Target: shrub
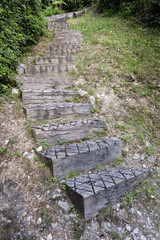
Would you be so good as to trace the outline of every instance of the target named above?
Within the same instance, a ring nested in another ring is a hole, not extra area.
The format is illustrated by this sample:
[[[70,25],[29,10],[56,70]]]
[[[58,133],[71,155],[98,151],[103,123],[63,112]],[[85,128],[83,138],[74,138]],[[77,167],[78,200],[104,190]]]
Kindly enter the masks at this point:
[[[156,26],[160,26],[160,1],[158,0],[111,0],[113,1],[107,0],[97,0],[96,2],[97,6],[97,10],[102,13],[108,11],[108,10],[114,12],[120,12],[123,17],[131,18],[138,21],[143,23],[147,25],[148,26],[154,27]]]
[[[20,1],[14,0],[1,0],[0,5],[0,23],[1,21],[0,30],[0,92],[5,92],[8,84],[15,85],[15,81],[12,78],[12,76],[15,72],[20,58],[25,51],[33,44],[35,44],[43,33],[44,22],[43,17],[41,13],[41,0],[34,0],[36,1],[28,0],[18,0]]]

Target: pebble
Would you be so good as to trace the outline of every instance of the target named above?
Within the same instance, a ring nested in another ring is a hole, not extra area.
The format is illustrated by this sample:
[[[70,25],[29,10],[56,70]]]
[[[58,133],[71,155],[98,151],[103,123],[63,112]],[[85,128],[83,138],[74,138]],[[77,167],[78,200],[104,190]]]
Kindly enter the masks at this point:
[[[51,223],[51,227],[54,229],[57,227],[57,223]]]
[[[38,218],[37,223],[39,226],[42,222],[42,218],[40,218],[42,217]]]
[[[6,147],[9,143],[9,139],[7,139],[4,144],[5,144]]]
[[[78,94],[82,97],[86,95],[88,96],[88,92],[85,91],[81,89],[79,89],[78,92]]]
[[[140,238],[142,240],[147,240],[147,238],[143,235],[141,235]]]
[[[70,209],[68,204],[66,202],[62,201],[58,201],[58,206],[66,213],[68,213]]]
[[[145,164],[141,165],[144,167],[142,168],[146,168],[146,165]]]
[[[138,227],[137,229],[136,227],[133,231],[134,234],[137,234],[139,231]]]
[[[12,89],[12,94],[19,94],[19,90],[15,88]]]
[[[47,240],[52,240],[52,234],[50,234],[47,236]]]
[[[95,109],[96,102],[95,98],[93,96],[89,96],[89,100],[90,102],[93,106]]]
[[[28,213],[24,212],[22,213],[22,217],[26,216],[27,214]]]
[[[37,148],[37,152],[43,151],[42,150],[42,146],[40,146]]]
[[[131,234],[132,238],[130,239],[137,240],[137,238],[134,233]]]
[[[32,216],[28,216],[26,220],[29,222],[32,218]]]
[[[127,231],[131,232],[132,230],[131,226],[128,224],[127,223],[125,227]]]
[[[23,154],[23,157],[27,156],[29,154],[26,150]]]
[[[59,194],[53,194],[51,197],[52,200],[55,200],[61,197],[61,194],[57,193]]]
[[[35,158],[35,154],[33,153],[31,153],[29,154],[24,157],[26,160],[33,161]]]
[[[133,208],[131,208],[130,211],[132,214],[134,213],[135,209]]]
[[[142,216],[142,213],[139,211],[137,211],[137,214],[140,216]]]

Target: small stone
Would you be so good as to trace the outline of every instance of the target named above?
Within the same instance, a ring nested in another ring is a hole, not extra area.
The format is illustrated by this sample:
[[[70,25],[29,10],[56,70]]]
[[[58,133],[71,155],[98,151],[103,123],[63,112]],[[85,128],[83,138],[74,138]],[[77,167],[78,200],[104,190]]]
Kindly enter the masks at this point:
[[[24,217],[28,214],[25,212],[24,212],[22,213],[22,217]]]
[[[147,165],[143,164],[143,168],[146,168],[146,166]]]
[[[57,194],[58,193],[61,193],[61,189],[56,189]]]
[[[132,238],[130,239],[137,240],[137,238],[135,234],[133,233],[131,234]]]
[[[152,194],[151,197],[152,199],[156,199],[155,198]]]
[[[133,231],[134,234],[137,234],[139,231],[138,227],[137,229],[136,227]]]
[[[68,213],[70,209],[68,204],[67,203],[63,201],[59,201],[58,204],[59,207],[66,213]]]
[[[125,227],[127,231],[131,232],[132,229],[130,225],[128,224],[127,223]]]
[[[121,203],[117,203],[116,206],[117,211],[119,211],[121,205],[119,204]]]
[[[27,151],[23,153],[23,157],[27,156],[29,153]]]
[[[52,234],[50,234],[47,236],[47,240],[52,240]]]
[[[18,95],[19,94],[19,90],[15,88],[12,89],[12,94],[17,94]]]
[[[133,208],[131,208],[130,211],[132,214],[134,213],[135,209]]]
[[[85,77],[79,77],[78,81],[74,84],[76,85],[80,85],[78,84],[84,85],[86,82],[84,78]]]
[[[25,158],[27,160],[33,161],[35,158],[35,154],[33,153],[26,155]]]
[[[93,96],[89,96],[89,100],[90,102],[93,106],[95,109],[96,102],[95,98]]]
[[[131,74],[130,77],[131,80],[133,81],[137,80],[136,79],[135,75]]]
[[[142,216],[142,213],[139,211],[137,211],[137,214],[140,216]]]
[[[143,235],[141,235],[140,238],[142,240],[147,240],[147,238]]]
[[[145,159],[145,155],[144,154],[140,156],[140,158],[143,162]]]
[[[51,223],[51,227],[54,229],[57,227],[57,223]]]
[[[4,144],[5,144],[6,147],[8,145],[10,140],[8,139],[7,139]]]
[[[78,92],[78,94],[82,97],[87,95],[88,97],[88,93],[85,91],[81,89],[79,89]]]
[[[53,194],[51,197],[52,200],[55,200],[61,197],[61,194],[57,193],[59,194]]]
[[[42,146],[40,146],[37,148],[37,152],[43,151],[42,150]]]
[[[46,208],[49,209],[51,207],[48,205],[46,205]]]
[[[160,81],[157,86],[159,89],[160,87]]]
[[[32,216],[28,216],[26,220],[29,222],[32,218]]]
[[[38,218],[37,223],[37,225],[40,225],[42,222],[42,218],[40,218],[42,217]]]

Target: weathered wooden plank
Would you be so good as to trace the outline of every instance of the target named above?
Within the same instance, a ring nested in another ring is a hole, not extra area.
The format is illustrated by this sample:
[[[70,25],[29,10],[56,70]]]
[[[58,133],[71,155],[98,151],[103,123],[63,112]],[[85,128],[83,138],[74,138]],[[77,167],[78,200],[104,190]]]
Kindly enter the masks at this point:
[[[103,130],[105,126],[105,122],[101,119],[95,118],[91,118],[93,119],[85,119],[69,122],[71,123],[62,123],[58,124],[58,123],[49,124],[41,126],[37,126],[32,128],[32,132],[35,139],[38,139],[41,143],[48,142],[52,145],[56,145],[59,142],[63,143],[66,142],[76,141],[79,139],[84,139],[89,136],[95,135],[95,131],[101,131]]]
[[[70,63],[70,64],[74,62],[76,60],[76,56],[56,56],[58,57],[54,56],[55,57],[51,56],[53,57],[36,57],[35,59],[35,63],[36,65],[41,64],[65,64]]]
[[[76,91],[70,90],[60,90],[48,89],[44,90],[36,89],[29,90],[25,89],[26,90],[22,90],[22,100],[24,105],[29,104],[47,103],[61,102],[65,102],[67,99],[74,100],[75,97],[79,95],[78,94]]]
[[[83,116],[90,115],[93,108],[93,106],[89,103],[53,103],[51,104],[34,104],[24,105],[23,108],[25,112],[26,116],[28,120],[45,119],[49,120],[63,118],[68,118],[72,119],[76,117],[77,116]]]
[[[51,89],[59,88],[63,88],[69,86],[73,84],[73,80],[72,77],[66,76],[60,76],[62,75],[56,76],[39,76],[37,77],[24,75],[20,76],[21,75],[17,75],[16,78],[17,81],[23,84],[22,89],[46,89],[53,88]]]
[[[134,190],[136,186],[140,184],[143,179],[148,176],[149,172],[148,170],[129,168],[120,167],[118,168],[111,168],[99,171],[94,173],[95,174],[89,173],[85,175],[80,176],[74,179],[71,179],[66,182],[66,187],[67,193],[70,198],[75,206],[85,219],[87,221],[98,215],[99,211],[104,208],[109,206],[114,203],[115,203],[122,197],[123,197],[126,192],[130,192]]]
[[[86,141],[81,143],[73,144],[66,145],[63,149],[60,150],[58,149],[61,153],[61,158],[57,153],[57,146],[50,149],[43,151],[38,154],[41,159],[45,160],[46,163],[50,162],[50,165],[53,164],[53,175],[58,179],[62,179],[65,175],[69,175],[72,171],[80,172],[90,170],[98,166],[102,166],[110,162],[116,158],[120,158],[121,156],[121,149],[122,145],[121,141],[120,141],[116,139],[107,139],[105,138],[101,141],[105,141],[104,142],[103,148],[99,148],[101,147],[95,142],[97,141]],[[109,149],[109,145],[113,147]],[[112,153],[109,152],[112,151]]]

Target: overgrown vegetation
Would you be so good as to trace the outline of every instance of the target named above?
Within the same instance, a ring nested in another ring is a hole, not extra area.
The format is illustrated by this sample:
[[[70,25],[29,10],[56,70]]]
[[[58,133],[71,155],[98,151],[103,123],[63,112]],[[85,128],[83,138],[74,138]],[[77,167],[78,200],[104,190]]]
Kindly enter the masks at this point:
[[[84,36],[83,49],[77,56],[77,65],[76,63],[77,72],[74,76],[77,80],[79,76],[84,76],[87,83],[80,86],[79,87],[88,92],[90,88],[94,96],[97,100],[98,106],[96,112],[106,118],[106,124],[107,128],[106,135],[109,137],[120,136],[131,151],[139,146],[140,152],[145,153],[150,156],[158,152],[160,141],[159,110],[160,104],[159,79],[159,73],[158,66],[160,57],[159,44],[159,31],[141,27],[132,23],[132,21],[122,19],[117,15],[110,17],[105,17],[101,15],[91,13],[79,18],[69,20],[73,29],[80,30]],[[108,100],[112,103],[108,107]]]
[[[20,0],[18,1],[14,0],[10,1],[2,0],[0,4],[0,23],[1,21],[0,30],[0,93],[6,92],[8,84],[15,84],[11,76],[15,73],[18,63],[19,59],[22,55],[31,45],[36,43],[43,34],[44,22],[43,17],[41,11],[41,0],[37,0],[33,1],[29,0]]]
[[[111,0],[113,1],[107,0],[97,0],[97,8],[99,12],[102,12],[111,15],[116,12],[118,12],[124,17],[126,17],[130,19],[134,19],[136,21],[141,22],[149,26],[160,26],[160,1],[158,0]]]

